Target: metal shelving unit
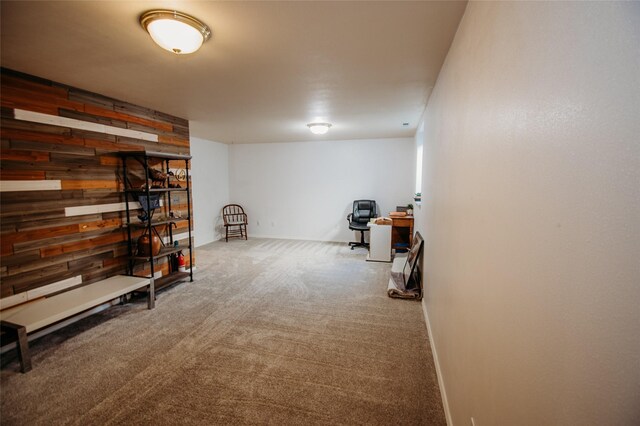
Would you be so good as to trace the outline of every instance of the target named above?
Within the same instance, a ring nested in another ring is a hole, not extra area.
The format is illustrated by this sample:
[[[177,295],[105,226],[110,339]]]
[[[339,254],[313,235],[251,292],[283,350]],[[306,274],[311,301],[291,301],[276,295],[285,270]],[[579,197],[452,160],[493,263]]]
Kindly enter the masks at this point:
[[[126,224],[128,236],[128,274],[133,276],[135,267],[139,263],[146,262],[150,263],[150,277],[152,281],[152,288],[156,290],[187,278],[193,281],[193,255],[191,221],[192,216],[189,171],[189,162],[192,156],[186,155],[144,151],[125,151],[118,153],[122,159],[124,190],[126,205]],[[152,239],[149,237],[148,256],[141,256],[136,254],[138,248],[132,232],[136,229],[144,228],[150,237],[155,233],[160,238],[162,245],[160,253],[153,256]],[[132,222],[130,202],[137,202],[141,194],[149,205],[148,220],[139,223]],[[172,210],[172,192],[186,193],[187,211],[187,217],[169,218],[169,214]],[[174,237],[173,226],[182,221],[188,221],[188,246],[174,246]],[[174,177],[169,176],[170,164],[172,160],[184,161],[185,179],[186,188],[174,187],[175,182],[183,183]],[[171,256],[188,249],[189,254],[189,272],[181,272],[177,269],[172,270]],[[153,214],[150,207],[152,194],[157,196],[165,202],[160,208],[166,215],[167,219],[152,221]],[[144,173],[143,177],[137,177],[144,179],[141,188],[133,188],[131,176],[133,171],[127,160],[134,160],[142,166],[137,170]],[[163,187],[151,187],[150,167],[152,162],[161,164],[160,172],[169,175],[164,179],[153,182]],[[154,280],[158,260],[167,257],[169,274]],[[165,244],[162,238],[157,231],[156,227],[165,227],[168,231],[168,244]]]

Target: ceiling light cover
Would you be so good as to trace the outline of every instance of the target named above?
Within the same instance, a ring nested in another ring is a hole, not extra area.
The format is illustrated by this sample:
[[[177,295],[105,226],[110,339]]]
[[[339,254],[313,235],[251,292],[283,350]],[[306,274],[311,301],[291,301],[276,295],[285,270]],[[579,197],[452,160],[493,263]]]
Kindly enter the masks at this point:
[[[180,12],[169,10],[151,10],[140,16],[140,23],[150,35],[157,44],[164,49],[177,54],[188,54],[197,51],[203,43],[211,37],[211,31],[207,25],[192,16]]]
[[[312,133],[317,134],[326,134],[331,126],[333,126],[329,123],[309,123],[307,125]]]

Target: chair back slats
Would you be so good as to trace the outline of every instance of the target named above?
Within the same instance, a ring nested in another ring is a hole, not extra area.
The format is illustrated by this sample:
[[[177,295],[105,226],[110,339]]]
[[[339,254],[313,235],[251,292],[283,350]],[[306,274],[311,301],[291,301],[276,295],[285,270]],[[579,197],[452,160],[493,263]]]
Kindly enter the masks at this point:
[[[237,204],[231,204],[223,206],[222,213],[225,229],[225,238],[228,242],[228,237],[238,237],[247,239],[247,232],[246,230],[248,222],[247,216],[241,206]]]
[[[246,215],[243,209],[240,205],[235,204],[231,204],[223,207],[223,218],[225,225],[230,224],[246,223]]]

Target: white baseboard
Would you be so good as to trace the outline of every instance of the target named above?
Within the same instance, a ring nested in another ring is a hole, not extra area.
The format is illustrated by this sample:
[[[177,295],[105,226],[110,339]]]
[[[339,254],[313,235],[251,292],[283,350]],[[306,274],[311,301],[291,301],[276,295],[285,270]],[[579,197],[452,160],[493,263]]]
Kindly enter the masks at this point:
[[[421,303],[423,313],[428,333],[430,345],[434,360],[438,382],[444,409],[446,421],[448,426],[453,426],[444,381],[442,374],[437,352],[430,323],[425,300],[423,299]]]

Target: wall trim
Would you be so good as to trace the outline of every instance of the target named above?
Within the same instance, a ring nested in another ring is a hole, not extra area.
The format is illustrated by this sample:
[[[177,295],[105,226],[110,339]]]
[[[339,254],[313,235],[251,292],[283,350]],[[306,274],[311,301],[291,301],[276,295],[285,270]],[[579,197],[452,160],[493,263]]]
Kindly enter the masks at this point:
[[[82,275],[78,275],[73,277],[72,277],[30,290],[27,291],[27,300],[33,300],[57,292],[82,284]]]
[[[159,142],[158,135],[140,131],[101,124],[92,122],[46,114],[16,108],[14,111],[14,118],[19,120],[52,125],[72,128],[82,130],[92,131],[105,134],[135,138],[151,142]]]
[[[124,201],[119,203],[115,203],[92,205],[88,205],[65,207],[65,217],[79,216],[93,214],[99,214],[109,212],[121,211],[126,210],[126,204]],[[142,208],[139,202],[135,201],[128,202],[130,210],[137,210]],[[161,198],[159,201],[160,206],[164,206],[163,200]]]
[[[448,426],[453,426],[446,390],[437,352],[429,319],[425,300],[423,299],[421,303],[423,313],[428,333],[429,341],[434,360],[438,382],[443,404],[443,406],[445,413],[446,422]]]
[[[62,190],[62,185],[60,180],[4,180],[0,182],[0,192],[8,192],[31,191],[58,190]]]

